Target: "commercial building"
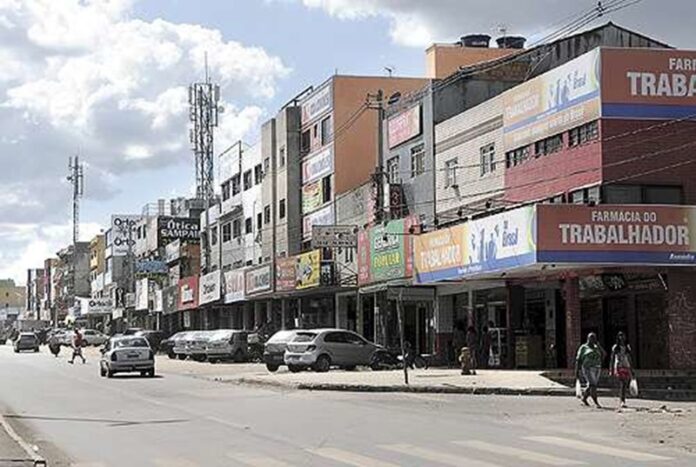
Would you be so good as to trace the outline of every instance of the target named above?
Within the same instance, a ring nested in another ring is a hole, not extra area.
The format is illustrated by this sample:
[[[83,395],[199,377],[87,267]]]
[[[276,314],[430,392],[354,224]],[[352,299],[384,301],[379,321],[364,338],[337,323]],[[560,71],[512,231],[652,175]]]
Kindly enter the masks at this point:
[[[26,286],[16,286],[14,279],[2,279],[0,282],[0,326],[4,325],[9,325],[16,320],[22,318],[22,314],[26,311],[27,293]]]
[[[31,319],[43,319],[44,314],[42,307],[44,299],[44,269],[27,269],[26,293],[25,315],[33,318]]]

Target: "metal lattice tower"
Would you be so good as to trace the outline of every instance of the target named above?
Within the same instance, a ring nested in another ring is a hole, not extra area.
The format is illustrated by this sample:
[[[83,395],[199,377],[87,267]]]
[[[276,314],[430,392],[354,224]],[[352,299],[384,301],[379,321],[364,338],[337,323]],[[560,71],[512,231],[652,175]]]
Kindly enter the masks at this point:
[[[79,241],[79,207],[80,199],[84,193],[84,174],[83,165],[79,161],[79,156],[69,157],[68,173],[67,180],[71,183],[73,188],[72,199],[72,212],[73,234],[73,246]]]

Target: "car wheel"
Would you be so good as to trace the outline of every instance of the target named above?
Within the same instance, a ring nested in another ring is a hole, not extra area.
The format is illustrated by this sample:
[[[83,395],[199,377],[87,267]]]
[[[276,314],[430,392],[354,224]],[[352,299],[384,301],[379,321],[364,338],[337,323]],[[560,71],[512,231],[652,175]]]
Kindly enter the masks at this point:
[[[330,368],[330,363],[331,365],[330,358],[326,355],[323,355],[319,356],[315,364],[314,365],[314,370],[317,372],[328,372]]]
[[[141,378],[142,377],[144,377],[148,375],[148,371],[146,370],[142,370],[144,371],[140,371]]]
[[[204,362],[206,359],[206,357],[204,356],[196,356],[192,358],[197,362]]]
[[[233,358],[234,362],[238,363],[242,363],[244,360],[244,356],[241,350],[239,349],[234,353]]]
[[[172,359],[176,359],[177,357],[177,355],[175,353],[171,352],[169,352],[168,355],[169,358]]]
[[[104,367],[102,366],[100,366],[100,376],[102,377],[106,377],[107,373]]]
[[[37,348],[34,348],[34,352],[36,353],[39,352],[40,348],[39,350],[39,347],[35,347]]]
[[[216,358],[210,358],[209,356],[208,361],[209,363],[214,364],[218,363],[219,360]]]
[[[275,372],[279,369],[279,365],[273,364],[268,364],[267,362],[266,367],[269,372]]]
[[[153,368],[147,371],[147,376],[150,378],[154,378],[155,376],[155,369]]]
[[[15,348],[14,351],[15,353],[19,353],[19,349]]]
[[[113,378],[114,374],[115,373],[111,370],[107,370],[106,376],[108,377],[106,378]]]
[[[344,366],[343,369],[347,371],[353,371],[357,368],[356,367],[355,365],[347,365],[349,366]]]
[[[302,371],[303,367],[295,365],[288,365],[288,367],[289,371],[293,373],[297,373]]]

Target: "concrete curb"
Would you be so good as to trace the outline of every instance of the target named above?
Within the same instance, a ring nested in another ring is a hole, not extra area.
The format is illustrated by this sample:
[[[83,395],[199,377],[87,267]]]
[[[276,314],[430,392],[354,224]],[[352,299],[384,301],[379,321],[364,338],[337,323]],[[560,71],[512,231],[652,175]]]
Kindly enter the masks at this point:
[[[31,445],[20,436],[6,420],[4,416],[0,415],[0,426],[13,441],[24,451],[35,467],[43,466],[44,467],[47,465],[45,459],[36,453]]]

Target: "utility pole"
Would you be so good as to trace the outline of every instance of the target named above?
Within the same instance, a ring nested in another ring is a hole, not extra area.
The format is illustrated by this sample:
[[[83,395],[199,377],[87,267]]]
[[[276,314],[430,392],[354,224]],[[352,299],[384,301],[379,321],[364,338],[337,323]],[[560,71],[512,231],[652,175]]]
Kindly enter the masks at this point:
[[[76,290],[77,280],[76,276],[77,270],[76,266],[77,256],[77,244],[79,240],[79,206],[80,200],[84,193],[84,175],[83,166],[79,161],[79,156],[75,156],[74,158],[70,157],[68,167],[69,170],[67,179],[71,184],[73,189],[72,194],[72,204],[73,250],[70,265],[71,277],[70,281],[72,290],[73,306],[76,295]]]
[[[206,271],[210,268],[211,255],[210,246],[210,225],[209,212],[214,196],[214,128],[218,126],[219,114],[223,109],[219,107],[220,91],[219,85],[212,83],[208,74],[207,53],[205,59],[205,81],[193,83],[189,87],[189,103],[190,107],[189,118],[191,123],[190,134],[190,141],[195,160],[196,186],[196,196],[204,201],[205,213],[205,239],[203,243]]]
[[[385,183],[384,176],[384,143],[383,124],[385,112],[384,105],[384,95],[381,89],[373,94],[368,92],[366,105],[369,108],[377,111],[377,154],[376,169],[373,175],[373,182],[375,186],[375,223],[381,222],[384,218],[384,187]]]

